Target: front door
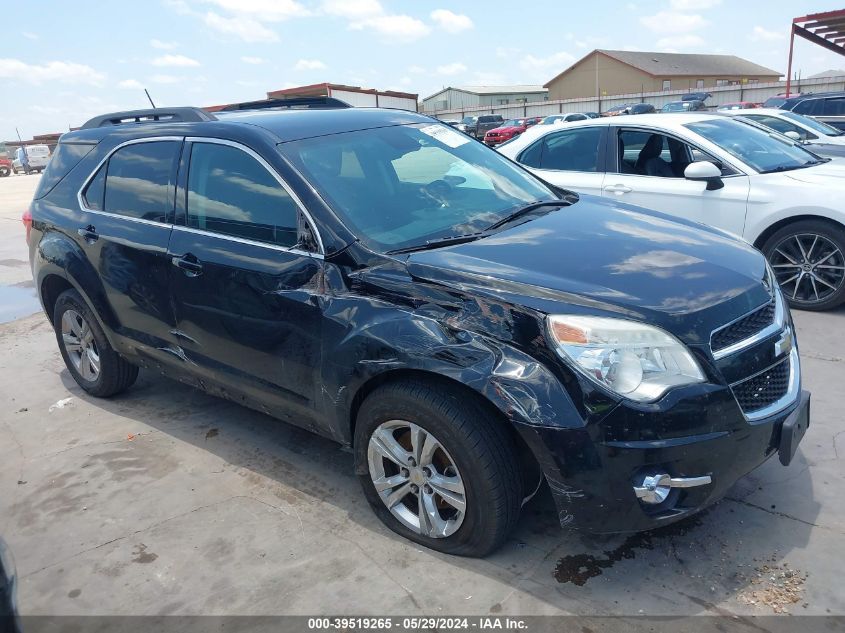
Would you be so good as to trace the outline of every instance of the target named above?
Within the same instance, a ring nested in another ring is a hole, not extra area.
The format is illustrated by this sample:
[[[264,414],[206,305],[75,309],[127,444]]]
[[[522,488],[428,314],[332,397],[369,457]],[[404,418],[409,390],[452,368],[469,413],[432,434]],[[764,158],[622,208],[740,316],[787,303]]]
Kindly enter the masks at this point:
[[[604,126],[587,126],[570,128],[547,134],[523,151],[519,158],[520,162],[545,181],[554,185],[580,193],[600,195],[605,176],[603,170]]]
[[[185,225],[176,225],[170,243],[172,291],[180,350],[193,372],[235,398],[307,428],[314,428],[314,410],[319,391],[318,373],[321,354],[322,314],[319,297],[322,282],[323,260],[304,243],[308,229],[297,203],[268,164],[248,148],[210,140],[187,142],[183,164],[187,163]]]
[[[749,178],[729,166],[720,164],[718,160],[676,137],[650,130],[620,128],[614,131],[618,138],[609,145],[617,149],[616,160],[609,161],[614,169],[607,172],[603,185],[603,195],[625,202],[722,229],[741,237],[744,228],[749,190]],[[724,187],[709,191],[705,182],[684,179],[684,170],[692,161],[712,161],[721,167]]]

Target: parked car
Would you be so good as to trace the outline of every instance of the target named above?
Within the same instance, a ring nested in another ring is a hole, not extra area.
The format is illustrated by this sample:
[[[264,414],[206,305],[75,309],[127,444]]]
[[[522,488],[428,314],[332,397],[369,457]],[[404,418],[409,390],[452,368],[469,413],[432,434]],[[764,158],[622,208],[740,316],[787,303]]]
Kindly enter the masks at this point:
[[[546,478],[563,525],[602,532],[647,530],[691,515],[724,495],[737,479],[776,453],[788,465],[809,422],[809,394],[801,391],[800,364],[790,312],[761,253],[721,231],[630,206],[556,188],[456,130],[417,113],[365,108],[324,109],[291,109],[210,114],[191,107],[101,115],[63,136],[25,217],[34,281],[69,373],[88,394],[105,398],[131,387],[142,365],[351,446],[364,497],[388,528],[422,545],[453,554],[483,556],[502,543],[516,523],[522,506]]]
[[[500,126],[505,122],[501,115],[482,115],[477,117],[466,117],[462,123],[465,127],[462,131],[469,135],[479,139],[483,139],[488,131]],[[475,120],[466,123],[467,118]]]
[[[683,100],[681,101],[675,101],[667,103],[661,108],[661,112],[666,113],[688,112],[701,111],[707,110],[703,101],[697,100]]]
[[[484,143],[490,146],[495,146],[505,142],[521,134],[529,128],[528,119],[512,119],[505,122],[500,126],[490,130],[483,136]],[[534,125],[537,119],[531,124]]]
[[[684,94],[681,98],[682,101],[699,101],[704,102],[713,95],[708,92],[689,92],[691,93]]]
[[[639,103],[631,106],[628,111],[628,114],[636,115],[653,113],[656,111],[654,106],[651,104],[643,103]]]
[[[41,173],[46,168],[51,156],[49,148],[46,144],[40,144],[36,145],[23,146],[16,149],[12,167],[14,172],[18,173],[22,172],[26,174],[35,173]]]
[[[779,108],[787,99],[801,97],[807,95],[804,93],[791,93],[788,95],[785,93],[780,93],[768,98],[763,102],[762,107],[767,108]]]
[[[12,161],[8,158],[4,157],[0,157],[0,177],[5,177],[9,176],[12,172]]]
[[[478,116],[466,116],[455,126],[458,130],[467,134],[474,137],[477,128],[477,124]]]
[[[601,114],[602,117],[609,117],[622,115],[628,113],[630,109],[634,104],[619,104],[621,105],[614,106],[610,108]]]
[[[456,128],[461,124],[461,120],[441,120],[442,123]]]
[[[788,298],[795,307],[812,310],[830,309],[844,302],[845,295],[845,165],[818,156],[782,136],[769,133],[761,127],[722,115],[696,113],[672,115],[653,115],[575,122],[562,129],[540,126],[501,148],[502,153],[526,166],[551,184],[620,200],[711,225],[739,236],[765,252]]]
[[[845,130],[845,91],[832,92],[809,94],[787,98],[780,105],[774,106],[781,109],[812,117],[840,129]]]
[[[584,113],[587,117],[592,118],[600,118],[602,115],[600,113],[594,112],[586,112]]]
[[[738,116],[748,120],[753,121],[805,144],[814,153],[832,157],[845,157],[845,132],[818,120],[789,111],[772,108],[757,108],[748,110],[733,110],[726,113],[732,116]]]
[[[744,110],[748,109],[752,109],[761,107],[761,104],[756,103],[752,102],[736,102],[732,103],[727,103],[722,105],[717,108],[717,111]]]
[[[588,120],[590,117],[582,113],[569,113],[567,114],[561,114],[551,115],[544,118],[538,123],[541,125],[549,125],[557,123],[564,123],[581,120]]]

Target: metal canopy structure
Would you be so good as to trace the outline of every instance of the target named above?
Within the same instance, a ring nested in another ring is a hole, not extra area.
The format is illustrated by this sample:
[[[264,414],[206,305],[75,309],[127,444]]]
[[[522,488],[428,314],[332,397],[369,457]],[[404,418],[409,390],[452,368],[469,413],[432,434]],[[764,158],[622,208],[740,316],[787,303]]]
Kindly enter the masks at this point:
[[[838,54],[845,55],[845,9],[797,17],[793,19],[790,41],[787,76],[786,93],[788,97],[790,93],[794,40],[796,35]]]

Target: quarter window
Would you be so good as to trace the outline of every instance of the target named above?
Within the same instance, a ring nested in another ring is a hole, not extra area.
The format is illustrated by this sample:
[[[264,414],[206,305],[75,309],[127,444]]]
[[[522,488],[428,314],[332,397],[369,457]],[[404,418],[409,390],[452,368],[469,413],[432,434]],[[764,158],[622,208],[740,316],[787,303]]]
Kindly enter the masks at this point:
[[[295,201],[264,166],[243,150],[226,145],[199,142],[192,145],[188,181],[187,206],[188,225],[195,228],[292,248],[297,244],[299,210]],[[349,169],[354,170],[354,165],[349,165]]]
[[[175,174],[181,141],[150,141],[127,145],[114,152],[89,183],[83,195],[87,206],[93,210],[100,210],[127,217],[162,222],[169,222],[173,212],[175,189]]]

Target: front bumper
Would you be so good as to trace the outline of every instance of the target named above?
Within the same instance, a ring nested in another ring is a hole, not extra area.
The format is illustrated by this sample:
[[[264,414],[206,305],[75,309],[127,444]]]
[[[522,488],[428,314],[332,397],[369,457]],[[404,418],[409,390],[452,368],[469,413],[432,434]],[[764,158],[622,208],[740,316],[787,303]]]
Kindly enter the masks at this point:
[[[775,414],[752,423],[745,420],[729,393],[713,393],[700,402],[698,415],[706,422],[698,429],[716,428],[724,425],[706,424],[708,418],[733,418],[728,425],[731,430],[716,430],[664,439],[639,439],[632,441],[607,441],[607,429],[639,424],[648,427],[668,412],[647,414],[620,405],[595,429],[522,428],[522,434],[532,447],[535,455],[542,455],[541,464],[558,510],[561,525],[595,533],[636,532],[660,527],[696,513],[721,498],[736,481],[778,452],[782,462],[788,463],[809,422],[809,392],[801,391],[793,403]],[[644,476],[665,472],[673,478],[711,477],[711,483],[687,488],[674,488],[663,503],[652,505],[639,500],[633,489],[642,483]],[[692,409],[687,402],[680,415],[690,415]]]

